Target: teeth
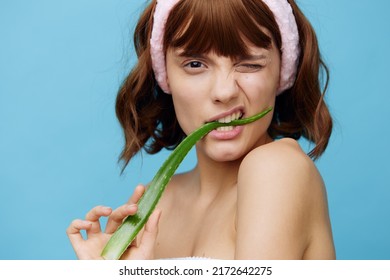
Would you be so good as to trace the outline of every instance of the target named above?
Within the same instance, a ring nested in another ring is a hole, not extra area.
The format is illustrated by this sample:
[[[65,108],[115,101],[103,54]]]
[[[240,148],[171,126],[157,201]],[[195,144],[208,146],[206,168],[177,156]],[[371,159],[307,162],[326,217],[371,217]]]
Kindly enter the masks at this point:
[[[241,116],[241,112],[237,112],[228,116],[218,119],[218,122],[223,123],[228,123],[234,120],[236,120],[240,118]],[[230,131],[234,129],[234,127],[232,126],[223,126],[225,127],[220,127],[215,130],[219,131]]]
[[[232,126],[227,126],[223,127],[220,127],[215,130],[219,131],[229,131],[233,130],[234,127]]]
[[[231,120],[236,120],[240,118],[241,114],[242,113],[238,112],[225,117],[218,120],[218,122],[223,123],[227,123],[233,121]]]

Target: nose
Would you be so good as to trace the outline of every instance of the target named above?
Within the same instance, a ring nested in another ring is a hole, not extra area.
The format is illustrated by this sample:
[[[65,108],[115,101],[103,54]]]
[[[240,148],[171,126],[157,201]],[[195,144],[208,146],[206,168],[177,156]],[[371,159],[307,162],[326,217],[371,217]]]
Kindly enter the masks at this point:
[[[214,79],[214,83],[211,95],[214,103],[228,103],[237,97],[239,92],[239,88],[236,75],[234,71],[221,71],[216,73]]]

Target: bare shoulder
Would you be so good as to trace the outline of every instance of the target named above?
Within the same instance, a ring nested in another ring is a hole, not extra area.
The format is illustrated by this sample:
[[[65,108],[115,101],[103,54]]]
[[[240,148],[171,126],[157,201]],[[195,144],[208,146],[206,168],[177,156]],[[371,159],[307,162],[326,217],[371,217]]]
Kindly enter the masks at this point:
[[[313,184],[319,187],[323,186],[323,181],[315,165],[309,156],[306,155],[296,140],[290,139],[282,139],[259,147],[250,152],[244,159],[240,167],[239,174],[240,178],[255,178],[262,174],[262,180],[268,180],[276,182],[281,181],[281,182],[286,181],[290,189],[296,186],[300,188],[308,187],[313,188]],[[280,187],[287,187],[286,184]]]
[[[331,235],[325,188],[324,183],[313,161],[309,158],[294,139],[283,139],[259,147],[250,152],[244,159],[240,167],[238,179],[238,191],[237,250],[238,258],[274,258],[291,259],[314,258],[332,258],[333,243]],[[322,248],[323,255],[318,254],[319,248],[314,251],[313,247],[318,241],[326,245],[326,250]],[[251,247],[250,243],[258,245]]]

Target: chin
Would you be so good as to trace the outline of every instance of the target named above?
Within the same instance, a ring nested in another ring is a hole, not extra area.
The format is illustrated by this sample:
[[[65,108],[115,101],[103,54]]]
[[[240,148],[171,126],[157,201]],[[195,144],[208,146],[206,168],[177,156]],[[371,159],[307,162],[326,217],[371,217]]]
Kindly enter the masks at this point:
[[[239,160],[243,160],[242,159],[246,154],[247,153],[237,151],[236,149],[232,150],[232,149],[227,150],[219,149],[215,149],[207,154],[213,160],[217,162],[231,162]]]

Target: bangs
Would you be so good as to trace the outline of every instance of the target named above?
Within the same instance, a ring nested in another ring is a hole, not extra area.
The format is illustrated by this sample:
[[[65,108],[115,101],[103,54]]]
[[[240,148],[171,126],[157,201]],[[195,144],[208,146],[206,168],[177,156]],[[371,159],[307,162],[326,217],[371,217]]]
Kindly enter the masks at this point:
[[[267,29],[271,34],[274,34],[277,47],[280,47],[280,34],[276,23],[272,14],[268,8],[262,1],[254,0],[186,0],[178,3],[171,12],[167,20],[164,38],[164,53],[170,47],[183,49],[186,55],[191,55],[205,53],[212,51],[221,56],[232,57],[249,56],[248,43],[258,47],[269,49],[272,44],[272,38],[265,33],[263,28]]]

